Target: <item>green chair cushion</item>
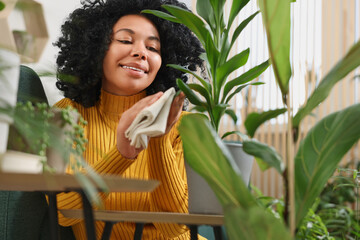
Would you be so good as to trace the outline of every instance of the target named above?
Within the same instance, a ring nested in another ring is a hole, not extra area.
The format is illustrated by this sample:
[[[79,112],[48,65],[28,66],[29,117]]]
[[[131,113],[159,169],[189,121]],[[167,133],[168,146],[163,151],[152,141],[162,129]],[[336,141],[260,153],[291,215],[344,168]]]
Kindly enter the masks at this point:
[[[17,240],[24,239],[31,240],[50,239],[50,232],[49,221],[48,206],[44,194],[39,192],[30,192],[8,191],[0,191],[0,240]],[[75,239],[73,234],[71,228],[60,227],[60,233],[61,239]]]
[[[41,81],[39,77],[35,71],[27,66],[21,65],[20,67],[19,88],[18,86],[17,102],[24,102],[29,101],[34,103],[39,102],[44,102],[48,104],[48,101]]]

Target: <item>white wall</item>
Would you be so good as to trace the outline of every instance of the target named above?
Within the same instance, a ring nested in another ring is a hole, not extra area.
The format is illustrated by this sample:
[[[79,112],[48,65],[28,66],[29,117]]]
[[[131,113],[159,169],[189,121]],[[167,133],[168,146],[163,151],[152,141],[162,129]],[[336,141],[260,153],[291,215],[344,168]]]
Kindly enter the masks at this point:
[[[60,31],[60,27],[64,21],[68,14],[81,5],[79,0],[36,0],[40,3],[42,3],[48,31],[49,35],[49,40],[42,56],[39,62],[35,65],[31,65],[34,69],[38,71],[43,70],[55,69],[55,61],[58,49],[51,44],[56,41],[59,36]],[[55,78],[42,78],[43,84],[51,106],[53,104],[62,98],[59,91],[55,87]],[[191,8],[191,0],[184,0],[188,7]]]
[[[80,1],[76,0],[36,0],[42,4],[43,8],[49,36],[49,40],[40,60],[39,63],[30,65],[37,71],[48,70],[56,71],[55,62],[58,49],[52,45],[56,41],[59,36],[60,32],[60,27],[69,13],[73,11],[76,8],[80,6]],[[53,104],[62,98],[61,94],[55,86],[55,78],[41,78],[49,101],[49,104]]]

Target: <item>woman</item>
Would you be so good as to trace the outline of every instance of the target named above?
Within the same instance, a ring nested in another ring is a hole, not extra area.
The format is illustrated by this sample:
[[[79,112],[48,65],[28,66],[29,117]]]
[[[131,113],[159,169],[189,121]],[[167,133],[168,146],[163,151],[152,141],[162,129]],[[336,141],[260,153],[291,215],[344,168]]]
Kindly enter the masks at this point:
[[[88,123],[84,128],[88,143],[84,156],[86,161],[100,174],[114,174],[130,178],[147,179],[157,179],[162,183],[153,193],[111,193],[103,197],[105,209],[133,211],[150,211],[187,212],[187,187],[181,139],[177,130],[178,121],[182,114],[184,94],[177,96],[172,103],[167,123],[166,134],[150,139],[146,149],[132,147],[124,133],[141,110],[157,101],[166,89],[176,86],[176,77],[186,82],[188,78],[180,72],[165,66],[170,63],[182,65],[194,70],[203,63],[199,56],[203,51],[199,42],[187,27],[141,13],[145,9],[153,9],[163,11],[162,4],[171,4],[187,8],[176,0],[88,0],[83,2],[83,6],[73,12],[62,26],[62,35],[56,43],[60,50],[57,60],[58,68],[58,78],[57,87],[64,92],[65,98],[57,103],[58,107],[74,106]],[[144,226],[143,239],[190,239],[189,231],[184,225],[152,223]],[[116,223],[111,234],[112,239],[133,239],[135,229],[134,223]],[[58,208],[63,209],[69,208],[73,209],[81,208],[81,201],[77,193],[63,193],[58,196]],[[77,239],[87,239],[83,221],[65,218],[61,215],[59,221],[61,225],[72,226]],[[97,239],[101,236],[104,226],[103,222],[96,222]]]

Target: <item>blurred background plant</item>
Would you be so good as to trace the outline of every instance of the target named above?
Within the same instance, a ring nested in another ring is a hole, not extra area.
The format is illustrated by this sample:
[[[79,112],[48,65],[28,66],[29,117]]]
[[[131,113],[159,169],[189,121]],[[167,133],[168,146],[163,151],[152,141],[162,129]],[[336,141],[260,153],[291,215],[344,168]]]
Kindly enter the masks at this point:
[[[329,232],[335,239],[360,239],[360,197],[359,193],[360,185],[360,164],[359,162],[355,168],[351,168],[350,164],[338,168],[337,174],[327,184],[320,196],[320,201],[317,210],[317,214],[321,217]]]
[[[311,208],[305,217],[302,224],[297,230],[296,239],[324,239],[333,240],[331,239],[341,240],[345,239],[352,240],[360,239],[360,217],[359,213],[360,199],[359,190],[360,186],[359,182],[360,178],[360,162],[355,168],[351,168],[352,164],[348,163],[347,165],[338,168],[336,175],[329,180],[324,189]],[[277,219],[283,219],[284,209],[285,204],[283,199],[277,199],[273,197],[264,196],[257,187],[251,186],[252,192],[262,206],[274,215]]]

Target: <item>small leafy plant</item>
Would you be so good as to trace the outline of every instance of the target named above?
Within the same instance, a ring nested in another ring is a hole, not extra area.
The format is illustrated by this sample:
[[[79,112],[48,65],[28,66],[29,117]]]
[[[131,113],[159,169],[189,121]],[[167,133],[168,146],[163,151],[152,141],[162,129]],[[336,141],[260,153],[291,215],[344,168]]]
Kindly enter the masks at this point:
[[[9,135],[8,149],[23,151],[30,153],[41,155],[44,171],[53,171],[46,161],[47,151],[50,147],[60,154],[62,159],[68,164],[69,162],[70,156],[74,158],[77,165],[82,165],[82,156],[87,141],[84,136],[83,126],[87,124],[82,117],[79,118],[79,122],[71,116],[78,112],[74,109],[69,107],[64,109],[51,108],[45,103],[32,103],[28,101],[24,103],[18,102],[16,106],[12,112],[13,126]],[[65,134],[65,139],[61,138],[62,134]]]
[[[0,107],[0,113],[9,117],[12,121],[9,137],[8,149],[26,152],[39,155],[42,157],[43,168],[44,172],[50,173],[54,173],[54,168],[48,164],[47,157],[49,153],[49,149],[53,149],[59,159],[69,165],[78,181],[83,186],[85,193],[91,201],[101,207],[102,203],[97,193],[99,188],[106,192],[108,188],[101,178],[83,159],[83,154],[87,140],[84,134],[83,126],[87,124],[81,116],[74,118],[74,114],[77,115],[77,110],[70,107],[61,109],[51,107],[44,103],[35,103],[27,102],[23,103],[19,102],[15,107]]]

